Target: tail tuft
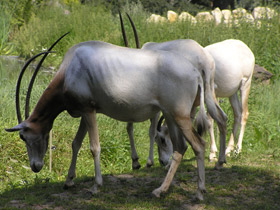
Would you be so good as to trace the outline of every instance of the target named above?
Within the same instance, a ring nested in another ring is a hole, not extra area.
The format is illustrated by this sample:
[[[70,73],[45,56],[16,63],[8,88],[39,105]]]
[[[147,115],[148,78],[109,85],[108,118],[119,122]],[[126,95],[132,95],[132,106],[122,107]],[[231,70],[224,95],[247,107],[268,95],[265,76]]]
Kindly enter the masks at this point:
[[[200,97],[200,109],[198,113],[195,122],[195,126],[196,124],[198,134],[201,136],[209,129],[210,125],[205,109],[204,98],[204,87],[202,78],[200,77],[199,81],[199,85]]]
[[[195,125],[197,129],[197,133],[201,136],[203,136],[209,128],[210,126],[207,115],[206,114],[204,110],[202,109],[201,108],[197,115],[195,122]]]

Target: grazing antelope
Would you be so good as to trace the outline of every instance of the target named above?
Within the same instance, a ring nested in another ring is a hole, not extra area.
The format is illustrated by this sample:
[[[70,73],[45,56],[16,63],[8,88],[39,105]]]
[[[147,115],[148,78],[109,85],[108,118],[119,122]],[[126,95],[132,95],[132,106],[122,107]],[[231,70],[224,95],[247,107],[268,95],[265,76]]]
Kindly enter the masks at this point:
[[[205,189],[205,168],[204,163],[205,143],[192,126],[191,111],[196,103],[200,103],[200,108],[205,114],[204,99],[204,89],[202,77],[195,67],[182,56],[171,52],[134,49],[122,47],[99,41],[86,41],[78,44],[69,49],[65,55],[58,71],[40,98],[31,115],[22,122],[18,115],[19,124],[12,128],[6,130],[10,132],[19,131],[20,137],[26,144],[31,169],[35,172],[39,172],[42,168],[44,163],[43,159],[47,149],[49,133],[56,118],[64,109],[73,117],[81,117],[80,125],[72,145],[73,152],[71,164],[65,186],[72,186],[75,173],[76,158],[82,142],[88,131],[90,142],[90,148],[95,162],[95,183],[90,191],[95,194],[103,182],[100,167],[100,145],[96,117],[96,113],[102,113],[114,119],[126,122],[141,122],[151,118],[161,111],[165,117],[169,130],[174,152],[169,170],[161,186],[152,192],[158,198],[162,193],[167,191],[178,167],[187,148],[185,141],[186,139],[193,149],[197,159],[198,173],[198,181],[197,198],[202,200]]]
[[[245,127],[248,117],[248,99],[250,90],[251,82],[255,64],[255,59],[254,55],[247,45],[239,40],[230,39],[224,41],[213,44],[206,47],[205,48],[211,55],[214,58],[216,66],[215,81],[215,91],[217,97],[228,97],[233,110],[234,116],[234,123],[233,128],[228,145],[226,150],[226,154],[231,154],[229,153],[235,149],[236,154],[240,152],[242,148],[242,144],[243,136],[245,131]],[[210,127],[210,134],[212,143],[214,148],[216,147],[213,129],[213,120]],[[236,147],[234,147],[234,139],[236,139],[238,129],[241,125],[238,141]],[[238,92],[240,89],[240,94],[241,102],[239,101]]]
[[[215,69],[215,64],[214,60],[210,54],[200,45],[196,41],[189,39],[181,39],[159,43],[151,42],[145,43],[142,48],[143,49],[168,51],[180,54],[184,57],[196,67],[200,73],[203,79],[205,89],[205,93],[204,95],[208,113],[214,118],[218,125],[220,133],[220,150],[219,159],[216,165],[216,168],[221,168],[226,161],[225,151],[226,143],[227,116],[219,106],[215,99],[214,81]],[[170,144],[163,138],[156,138],[159,154],[159,160],[162,165],[167,165],[170,159],[171,149],[166,148]],[[150,150],[148,159],[147,166],[153,164],[153,147],[154,141],[156,134],[156,123],[159,116],[159,112],[155,117],[151,119],[151,124],[149,132],[150,138]],[[133,124],[129,122],[127,128],[128,132],[132,151],[133,169],[136,166],[140,167],[138,160],[138,156],[134,145],[133,132]],[[127,15],[133,28],[135,37],[136,43],[137,48],[140,48],[138,37],[135,26],[132,20],[128,14]],[[127,40],[124,28],[121,14],[119,13],[125,45],[128,47]],[[214,160],[216,157],[217,148],[211,147],[210,160]],[[202,112],[200,111],[197,116],[197,120],[201,121],[200,120],[203,116]],[[192,111],[192,118],[194,118],[196,109],[194,108]],[[161,155],[166,153],[167,151],[167,155]]]
[[[234,113],[234,121],[233,128],[226,152],[228,156],[235,149],[236,154],[240,153],[242,146],[242,141],[249,112],[248,111],[248,100],[252,77],[255,64],[255,59],[253,54],[246,44],[239,40],[230,39],[204,47],[211,55],[214,59],[216,68],[215,77],[215,91],[217,97],[228,97]],[[172,144],[168,143],[160,144],[162,141],[167,142],[169,141],[168,131],[165,126],[161,126],[162,121],[159,121],[158,126],[158,136],[162,139],[158,144],[159,150],[166,159],[170,158],[172,149]],[[214,135],[213,126],[213,119],[210,124],[211,150],[217,151]],[[234,141],[236,138],[238,129],[241,125],[238,141],[236,147],[234,145]],[[241,102],[239,100],[238,92],[240,90]]]

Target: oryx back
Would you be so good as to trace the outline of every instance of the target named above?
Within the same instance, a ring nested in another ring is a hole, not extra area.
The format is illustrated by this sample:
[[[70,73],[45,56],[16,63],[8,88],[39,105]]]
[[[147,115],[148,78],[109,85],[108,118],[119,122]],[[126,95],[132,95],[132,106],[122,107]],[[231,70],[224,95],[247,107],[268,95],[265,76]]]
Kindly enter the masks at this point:
[[[196,69],[182,57],[172,54],[174,53],[155,51],[132,49],[125,48],[102,42],[94,41],[81,43],[70,50],[72,58],[68,66],[65,70],[65,82],[64,86],[65,92],[69,101],[68,110],[72,115],[78,115],[81,110],[97,109],[96,111],[107,115],[118,120],[127,121],[143,121],[148,119],[153,116],[164,106],[174,109],[174,103],[170,102],[170,98],[174,101],[183,101],[178,106],[192,106],[193,101],[189,102],[188,98],[196,98],[188,95],[196,95],[197,89],[197,85],[193,86],[199,75]]]

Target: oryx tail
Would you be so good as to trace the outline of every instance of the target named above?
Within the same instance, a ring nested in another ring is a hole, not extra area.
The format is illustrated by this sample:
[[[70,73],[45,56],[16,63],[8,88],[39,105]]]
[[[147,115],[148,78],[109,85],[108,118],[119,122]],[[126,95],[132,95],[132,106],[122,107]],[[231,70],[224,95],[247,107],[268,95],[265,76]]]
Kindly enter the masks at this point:
[[[219,103],[216,103],[214,98],[212,94],[205,94],[205,101],[207,108],[207,110],[210,115],[218,124],[222,124],[226,123],[227,119],[227,116],[218,104]]]
[[[204,134],[209,128],[210,125],[208,119],[206,112],[204,101],[204,86],[203,82],[202,77],[199,77],[199,81],[198,79],[199,84],[198,84],[200,91],[200,108],[197,114],[196,120],[195,122],[197,127],[197,131],[200,136]]]

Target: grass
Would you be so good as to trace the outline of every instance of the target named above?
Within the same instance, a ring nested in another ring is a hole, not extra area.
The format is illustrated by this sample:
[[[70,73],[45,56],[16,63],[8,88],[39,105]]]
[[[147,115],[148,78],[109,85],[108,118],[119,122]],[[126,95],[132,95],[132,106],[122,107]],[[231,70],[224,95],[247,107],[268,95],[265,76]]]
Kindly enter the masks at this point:
[[[10,42],[9,44],[9,35],[11,31],[11,25],[12,15],[13,11],[7,12],[6,7],[6,5],[1,3],[0,6],[0,53],[1,55],[6,54],[10,54],[13,50],[13,44],[12,46]]]
[[[143,167],[137,171],[131,171],[130,146],[126,131],[126,124],[111,119],[102,115],[98,115],[98,124],[102,151],[101,156],[101,164],[104,182],[99,194],[93,197],[88,195],[86,189],[92,185],[94,174],[94,165],[89,149],[88,138],[86,138],[78,157],[77,170],[76,187],[66,191],[62,189],[67,173],[71,158],[71,143],[79,124],[79,119],[72,118],[64,111],[55,121],[53,129],[53,152],[52,171],[49,170],[49,152],[45,158],[45,165],[41,172],[37,174],[31,172],[24,142],[19,139],[18,133],[8,133],[3,130],[17,124],[14,105],[14,96],[16,80],[23,63],[7,60],[0,60],[0,196],[0,209],[157,209],[188,209],[192,208],[209,209],[279,209],[280,181],[279,167],[280,163],[280,124],[279,99],[280,83],[278,70],[280,66],[279,55],[280,32],[279,19],[274,19],[265,23],[258,29],[247,24],[230,28],[222,25],[218,26],[202,24],[192,26],[188,23],[177,23],[149,24],[145,21],[148,14],[139,7],[130,13],[137,27],[141,43],[149,41],[162,41],[181,38],[188,38],[195,39],[204,46],[225,39],[232,38],[241,39],[251,48],[256,57],[256,62],[272,71],[275,75],[270,85],[263,85],[253,81],[249,101],[249,117],[244,137],[242,153],[236,157],[233,153],[227,160],[225,168],[219,171],[214,170],[214,163],[209,163],[206,158],[206,182],[207,193],[203,202],[198,202],[193,199],[197,188],[196,175],[196,163],[191,148],[186,152],[184,159],[177,172],[172,185],[168,192],[160,199],[151,197],[152,190],[159,187],[167,171],[159,166],[155,147],[155,166],[150,169],[144,168],[149,149],[148,132],[149,122],[135,124],[134,134],[140,162]],[[70,15],[66,16],[60,8],[41,8],[33,18],[14,35],[12,41],[21,55],[28,57],[51,45],[63,32],[71,31],[70,35],[66,37],[55,47],[56,55],[49,56],[46,62],[47,66],[52,65],[57,67],[67,49],[75,43],[91,39],[98,39],[123,46],[120,30],[118,17],[112,15],[101,8],[78,6],[71,9]],[[35,105],[43,91],[53,76],[50,72],[40,72],[36,81],[31,100],[31,110]],[[22,107],[31,73],[30,68],[23,80],[21,95],[21,101]],[[229,132],[233,121],[232,111],[226,98],[221,105],[229,117]],[[134,46],[133,34],[128,22],[125,22],[130,45]],[[210,152],[207,144],[206,157]],[[128,6],[122,11],[131,11]],[[270,30],[265,26],[270,23]],[[204,138],[209,141],[209,135]]]
[[[203,46],[206,46],[213,43],[232,38],[241,40],[249,46],[255,55],[256,59],[256,63],[266,68],[275,74],[275,78],[279,78],[280,60],[279,62],[280,51],[278,45],[280,42],[280,35],[279,16],[269,20],[262,20],[261,24],[253,24],[241,22],[239,26],[228,27],[225,23],[217,26],[213,23],[200,23],[193,25],[188,22],[163,23],[159,24],[151,23],[147,23],[146,20],[150,14],[144,11],[141,5],[131,5],[127,4],[124,8],[120,8],[125,20],[124,22],[130,46],[135,46],[134,35],[128,20],[125,16],[126,11],[133,19],[137,28],[141,44],[152,41],[157,42],[185,38],[194,39]],[[77,5],[69,8],[70,14],[65,15],[64,8],[56,7],[43,7],[38,9],[35,16],[32,16],[28,24],[20,28],[20,30],[14,33],[11,41],[15,45],[17,53],[25,57],[29,57],[34,54],[40,52],[52,44],[53,40],[55,40],[63,34],[69,31],[72,32],[56,47],[58,56],[48,60],[49,65],[57,65],[61,62],[61,58],[70,47],[80,42],[90,40],[99,40],[119,45],[124,45],[121,34],[119,18],[118,15],[113,15],[105,8],[86,5]]]

